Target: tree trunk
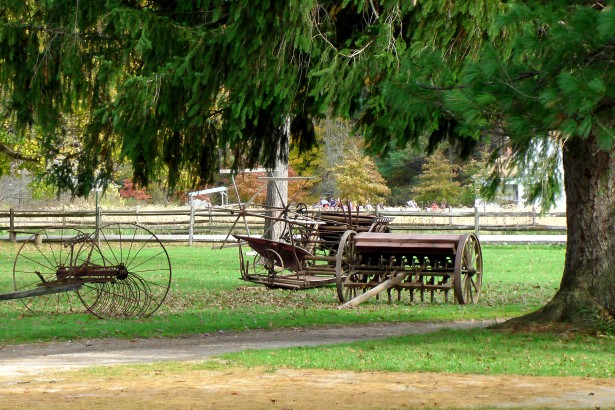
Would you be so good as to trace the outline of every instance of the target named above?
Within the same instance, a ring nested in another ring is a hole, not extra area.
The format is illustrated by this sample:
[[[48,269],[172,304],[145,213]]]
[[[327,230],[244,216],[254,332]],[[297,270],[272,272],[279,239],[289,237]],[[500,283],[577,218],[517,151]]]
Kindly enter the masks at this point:
[[[288,181],[269,181],[267,187],[266,208],[270,209],[269,216],[275,218],[280,217],[280,210],[285,207],[288,200]],[[284,126],[284,132],[287,137],[285,142],[278,149],[275,168],[267,171],[267,176],[272,177],[283,178],[288,177],[288,151],[289,149],[288,142],[290,138],[290,120],[287,120]],[[277,222],[270,219],[265,219],[265,238],[273,240],[278,240],[282,235],[285,228],[285,224],[281,222]]]
[[[563,322],[570,323],[577,327],[593,327],[615,319],[615,148],[607,152],[600,150],[594,137],[588,139],[572,138],[565,144],[563,156],[565,186],[567,198],[567,247],[563,277],[559,290],[554,297],[546,306],[531,314],[511,321],[511,326],[534,321],[539,322]]]

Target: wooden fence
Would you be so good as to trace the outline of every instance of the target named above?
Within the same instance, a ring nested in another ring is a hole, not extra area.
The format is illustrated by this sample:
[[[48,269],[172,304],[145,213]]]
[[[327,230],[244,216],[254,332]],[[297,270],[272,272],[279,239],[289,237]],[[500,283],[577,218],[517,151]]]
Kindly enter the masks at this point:
[[[216,208],[200,209],[185,207],[176,209],[154,210],[141,210],[137,208],[126,210],[109,210],[100,208],[96,210],[17,210],[13,209],[0,211],[0,240],[16,241],[19,237],[30,235],[41,229],[48,227],[92,231],[98,226],[119,222],[137,223],[149,229],[161,237],[163,241],[182,241],[187,242],[220,240],[219,236],[228,234],[233,226],[233,233],[258,233],[263,231],[263,217],[241,217],[236,209]],[[363,213],[394,218],[389,227],[395,232],[459,232],[472,231],[478,234],[484,232],[512,234],[517,233],[566,233],[565,213],[509,212],[481,211],[476,208],[465,210],[449,210],[429,212],[405,210],[382,210]],[[265,213],[264,209],[250,209],[251,214]],[[317,217],[319,210],[311,209],[309,213]]]

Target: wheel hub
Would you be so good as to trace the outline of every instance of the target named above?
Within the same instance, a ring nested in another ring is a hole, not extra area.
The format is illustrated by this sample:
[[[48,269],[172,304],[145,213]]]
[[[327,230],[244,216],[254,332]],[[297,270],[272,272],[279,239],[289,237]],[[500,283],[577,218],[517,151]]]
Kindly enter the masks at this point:
[[[120,280],[124,280],[128,278],[129,272],[125,265],[123,264],[119,264],[117,268],[118,269],[116,277]]]

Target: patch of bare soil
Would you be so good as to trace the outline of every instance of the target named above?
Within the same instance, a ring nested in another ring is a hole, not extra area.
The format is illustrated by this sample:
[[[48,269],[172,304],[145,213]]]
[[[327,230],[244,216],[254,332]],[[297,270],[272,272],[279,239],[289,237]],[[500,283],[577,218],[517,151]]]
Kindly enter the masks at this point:
[[[194,370],[185,365],[177,369],[155,364],[161,361],[197,361],[226,352],[246,349],[326,344],[433,331],[443,327],[471,327],[488,325],[494,322],[465,322],[450,324],[402,323],[398,324],[228,333],[220,333],[175,339],[119,340],[90,340],[0,347],[0,409],[29,408],[141,409],[146,408],[171,409],[209,408],[292,409],[334,408],[343,409],[463,407],[574,408],[615,408],[615,380],[567,377],[484,376],[435,373],[399,373],[280,369],[273,371],[264,369],[220,368],[213,370]],[[101,365],[109,366],[138,362],[147,366],[137,368],[115,368],[111,371],[93,372],[79,370],[90,366]]]
[[[319,409],[430,408],[507,407],[530,408],[605,408],[615,406],[615,384],[614,380],[600,379],[465,375],[451,374],[421,373],[343,372],[339,371],[286,369],[270,372],[260,369],[235,369],[210,371],[196,370],[177,372],[158,370],[153,365],[150,370],[121,374],[111,377],[98,377],[94,374],[75,371],[26,377],[12,380],[0,379],[1,392],[0,408],[58,409],[91,408],[143,409],[147,408],[168,409],[214,408],[255,409]]]

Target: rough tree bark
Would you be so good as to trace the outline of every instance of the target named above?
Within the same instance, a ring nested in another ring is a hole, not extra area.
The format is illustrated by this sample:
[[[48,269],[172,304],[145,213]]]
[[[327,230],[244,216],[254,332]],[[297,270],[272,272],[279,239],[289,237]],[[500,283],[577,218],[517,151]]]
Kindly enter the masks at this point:
[[[567,246],[563,278],[558,292],[548,304],[536,312],[510,321],[511,326],[532,322],[562,322],[571,323],[577,327],[592,327],[600,322],[604,323],[615,320],[615,148],[608,152],[600,150],[594,136],[586,140],[574,138],[566,142],[563,155],[564,179],[567,198]]]
[[[266,207],[272,211],[268,213],[270,217],[280,217],[279,210],[285,206],[288,199],[288,182],[284,181],[268,181],[267,188]],[[284,126],[284,132],[287,136],[287,143],[283,146],[278,148],[278,150],[275,168],[267,172],[267,177],[274,177],[283,178],[288,177],[288,159],[289,149],[288,142],[290,139],[290,120],[287,120]],[[273,240],[279,240],[283,233],[285,226],[283,223],[274,221],[266,218],[264,227],[265,231],[265,238]]]

